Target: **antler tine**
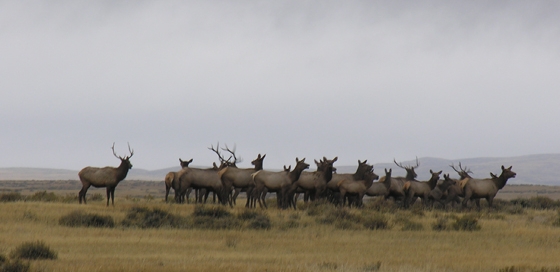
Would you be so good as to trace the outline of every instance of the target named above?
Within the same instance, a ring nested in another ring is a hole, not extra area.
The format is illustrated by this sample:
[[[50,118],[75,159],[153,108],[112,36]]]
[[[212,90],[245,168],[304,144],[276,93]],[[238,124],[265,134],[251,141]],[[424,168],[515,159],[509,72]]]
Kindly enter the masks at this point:
[[[466,168],[463,169],[462,164],[461,166],[461,162],[459,162],[459,166],[460,170],[468,174],[469,173],[473,173],[470,169]]]
[[[455,167],[453,163],[450,165],[451,168],[458,173],[460,173],[460,171],[458,171]]]
[[[236,149],[236,148],[235,144],[233,150],[229,149],[229,148],[226,143],[226,148],[223,148],[221,149],[230,153],[234,159],[234,164],[242,162],[242,158],[237,158],[235,153]],[[230,158],[231,160],[231,157]],[[229,162],[229,159],[228,160]]]
[[[407,168],[403,166],[401,166],[403,165],[398,163],[397,164],[396,159],[394,159],[394,163],[399,167],[405,169]]]
[[[116,154],[114,147],[115,143],[115,141],[112,146],[112,150],[115,157],[117,157],[117,158],[122,160],[124,158],[122,158]]]
[[[418,168],[420,164],[419,163],[417,156],[416,157],[416,166],[412,167],[413,169]]]
[[[226,161],[222,156],[219,151],[219,143],[218,141],[217,147],[215,150],[212,144],[208,149],[214,152],[218,155],[220,162],[221,163],[227,162]]]
[[[133,156],[134,152],[134,150],[130,148],[130,145],[127,141],[128,147],[130,154],[131,155],[127,156],[127,159],[129,159]]]

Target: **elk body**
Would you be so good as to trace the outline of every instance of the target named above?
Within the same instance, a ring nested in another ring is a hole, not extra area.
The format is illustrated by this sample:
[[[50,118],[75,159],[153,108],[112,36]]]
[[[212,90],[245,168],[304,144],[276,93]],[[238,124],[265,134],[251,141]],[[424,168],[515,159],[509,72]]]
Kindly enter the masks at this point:
[[[505,168],[502,164],[502,173],[497,178],[481,179],[469,179],[466,183],[463,188],[465,196],[462,203],[465,208],[467,203],[470,199],[479,199],[484,198],[487,200],[489,207],[492,207],[492,203],[494,198],[498,191],[504,187],[510,178],[515,178],[516,174],[515,172],[511,171],[512,166]],[[479,209],[481,204],[477,203]]]
[[[266,154],[262,156],[259,153],[257,158],[250,163],[255,166],[254,168],[244,169],[237,168],[236,166],[229,166],[223,169],[218,173],[222,182],[223,182],[225,192],[229,193],[234,187],[236,194],[229,200],[230,206],[233,206],[233,202],[240,190],[245,190],[247,197],[246,207],[250,207],[249,206],[251,199],[251,194],[255,186],[254,182],[251,175],[254,173],[263,169],[263,162]]]
[[[355,201],[357,207],[362,206],[362,201],[365,194],[368,188],[372,186],[374,180],[379,177],[373,172],[373,169],[365,173],[363,180],[356,181],[350,180],[343,180],[338,183],[339,192],[340,192],[339,200],[339,204],[344,207],[345,201],[345,197],[348,195],[352,195],[357,197]]]
[[[372,165],[367,164],[367,159],[362,162],[358,159],[358,166],[354,174],[333,174],[332,178],[327,184],[327,188],[330,195],[329,198],[331,202],[336,203],[339,199],[338,195],[340,191],[339,190],[338,183],[343,180],[348,180],[357,181],[365,179],[365,174],[373,169]]]
[[[417,181],[411,180],[413,181],[407,181],[404,185],[403,189],[405,193],[405,208],[412,204],[414,200],[419,196],[422,200],[423,204],[426,205],[427,203],[428,197],[430,193],[436,186],[442,172],[443,171],[434,172],[430,169],[431,177],[429,180],[424,182]]]
[[[296,157],[296,165],[292,171],[286,171],[274,172],[263,170],[257,172],[252,175],[252,177],[255,183],[255,188],[253,192],[253,202],[258,201],[260,208],[267,208],[265,200],[267,192],[276,192],[278,197],[279,207],[284,209],[288,207],[289,203],[288,198],[288,192],[294,182],[298,180],[303,170],[309,168],[309,164],[305,163],[305,158],[300,160]]]
[[[214,192],[218,195],[218,201],[223,204],[225,204],[223,185],[221,180],[218,174],[219,169],[209,168],[211,169],[204,169],[187,167],[187,168],[181,170],[178,179],[178,189],[175,196],[178,202],[183,202],[180,196],[186,194],[187,190],[191,188],[197,190],[205,189],[206,191],[210,190]],[[200,191],[198,195],[203,195]]]
[[[166,188],[165,201],[166,202],[168,201],[168,197],[171,187],[172,189],[177,190],[176,185],[175,187],[176,178],[178,178],[178,173],[180,173],[180,171],[176,172],[170,172],[165,176],[165,180],[164,180]],[[184,161],[179,158],[181,168],[183,169],[187,168],[189,164],[193,161],[193,159],[187,160],[189,161]]]
[[[385,176],[380,178],[378,182],[373,183],[371,187],[369,187],[366,191],[366,195],[371,197],[380,196],[386,197],[389,193],[389,189],[391,185],[391,181],[392,169],[387,170],[386,168],[385,171]]]
[[[119,167],[105,167],[101,168],[95,167],[86,167],[81,170],[78,175],[82,184],[82,188],[79,193],[79,203],[81,204],[83,199],[84,204],[86,204],[86,193],[90,186],[93,186],[97,188],[106,188],[107,198],[107,206],[109,206],[109,198],[111,198],[112,204],[114,207],[114,191],[119,182],[125,179],[129,170],[133,167],[129,160],[135,152],[129,148],[130,155],[125,157],[117,156],[114,149],[114,142],[112,148],[114,156],[121,160]]]
[[[326,189],[327,183],[332,179],[334,166],[332,165],[339,159],[336,157],[329,161],[325,156],[322,160],[314,162],[317,164],[317,170],[314,172],[303,172],[297,181],[293,183],[289,191],[290,199],[295,209],[296,205],[296,198],[293,197],[296,192],[300,193],[303,192],[314,200],[322,194]]]

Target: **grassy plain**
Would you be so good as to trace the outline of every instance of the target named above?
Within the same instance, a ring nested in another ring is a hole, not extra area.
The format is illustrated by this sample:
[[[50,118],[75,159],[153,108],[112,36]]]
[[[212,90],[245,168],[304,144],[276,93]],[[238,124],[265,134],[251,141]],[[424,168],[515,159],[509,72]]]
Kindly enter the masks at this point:
[[[138,206],[158,208],[173,214],[186,217],[193,214],[194,205],[165,204],[159,200],[117,198],[115,207],[106,207],[104,201],[91,201],[88,205],[54,202],[14,202],[0,203],[0,252],[6,255],[21,243],[42,240],[58,253],[58,260],[32,261],[32,270],[41,271],[238,271],[497,271],[512,266],[521,271],[535,271],[560,269],[560,227],[553,226],[551,222],[558,220],[559,212],[552,210],[526,210],[520,214],[512,214],[505,212],[486,212],[476,213],[481,230],[475,231],[434,231],[431,226],[441,217],[454,218],[465,214],[456,212],[412,210],[393,210],[383,213],[389,224],[389,228],[384,230],[371,230],[357,225],[342,229],[334,224],[323,224],[318,221],[324,214],[312,214],[302,206],[299,211],[283,211],[271,209],[265,212],[271,219],[272,227],[267,230],[235,229],[229,230],[179,229],[174,228],[144,229],[123,227],[119,225],[131,208]],[[113,217],[117,224],[115,228],[67,227],[59,225],[59,218],[76,210]],[[370,208],[346,210],[363,219],[380,213]],[[421,224],[424,229],[413,231],[402,231],[403,218]],[[285,221],[296,220],[297,226],[285,227]],[[231,212],[240,213],[245,209],[239,204]],[[324,213],[331,213],[337,210],[326,207]]]
[[[264,212],[271,220],[271,228],[263,230],[240,228],[217,230],[194,228],[125,228],[121,223],[133,207],[156,208],[177,216],[186,218],[192,216],[196,205],[182,205],[163,203],[161,191],[162,183],[156,188],[135,188],[130,192],[119,186],[116,191],[115,207],[105,207],[105,200],[95,201],[91,200],[85,206],[72,201],[68,203],[35,201],[0,202],[0,254],[9,256],[9,252],[24,242],[43,241],[59,254],[56,260],[31,261],[31,271],[269,271],[560,271],[560,227],[554,225],[560,218],[558,208],[542,210],[521,208],[474,211],[451,211],[414,209],[410,210],[395,209],[372,201],[362,209],[339,209],[329,205],[307,206],[300,204],[297,211],[282,211],[272,207]],[[111,216],[117,225],[113,228],[69,227],[59,225],[59,218],[75,211]],[[432,225],[446,217],[449,225],[465,215],[477,217],[480,231],[433,230]],[[385,218],[389,228],[370,230],[359,222],[378,216]],[[233,209],[226,209],[235,215],[245,212],[242,199]],[[413,230],[402,230],[410,221],[421,227]],[[332,214],[353,215],[345,218],[335,217],[334,222],[326,220]],[[104,195],[104,190],[98,189],[88,192],[89,198],[95,193]],[[64,187],[54,191],[61,196],[67,194]]]

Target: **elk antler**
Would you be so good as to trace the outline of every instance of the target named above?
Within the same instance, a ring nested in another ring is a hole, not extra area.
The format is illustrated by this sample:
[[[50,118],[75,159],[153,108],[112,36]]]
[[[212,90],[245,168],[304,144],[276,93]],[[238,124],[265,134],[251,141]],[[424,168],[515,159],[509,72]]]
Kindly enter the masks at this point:
[[[459,162],[459,169],[462,171],[457,170],[454,165],[455,164],[451,164],[450,167],[459,174],[464,173],[468,174],[469,173],[473,173],[470,169],[466,168],[464,170],[461,164],[461,162]]]
[[[226,143],[226,148],[223,148],[221,149],[228,152],[233,155],[230,157],[230,160],[233,156],[234,161],[230,164],[235,165],[238,163],[242,162],[243,159],[240,157],[239,159],[237,158],[235,152],[236,148],[235,144],[233,150],[230,150]],[[229,161],[229,159],[228,158],[228,163]]]
[[[219,150],[219,141],[216,148],[212,147],[214,146],[212,144],[211,147],[207,148],[213,151],[218,155],[220,162],[221,166],[227,164],[231,158],[231,157],[228,159],[226,161],[220,153]]]
[[[419,162],[417,156],[416,159],[416,166],[403,166],[402,163],[400,164],[396,162],[396,159],[394,159],[394,163],[399,167],[405,169],[415,169],[419,167]]]
[[[114,156],[121,160],[126,160],[130,159],[133,155],[134,154],[134,150],[131,149],[129,144],[128,142],[128,146],[130,154],[129,156],[123,158],[123,157],[117,155],[114,149],[115,141],[112,146],[112,149]]]

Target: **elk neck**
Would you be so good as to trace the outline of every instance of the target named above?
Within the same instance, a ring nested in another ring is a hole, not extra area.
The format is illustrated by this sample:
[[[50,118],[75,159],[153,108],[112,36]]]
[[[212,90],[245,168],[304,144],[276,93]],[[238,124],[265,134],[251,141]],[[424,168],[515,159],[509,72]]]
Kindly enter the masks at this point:
[[[117,180],[120,181],[126,178],[128,172],[130,168],[130,162],[129,162],[126,160],[122,160],[120,165],[115,169],[117,170],[116,173]]]

